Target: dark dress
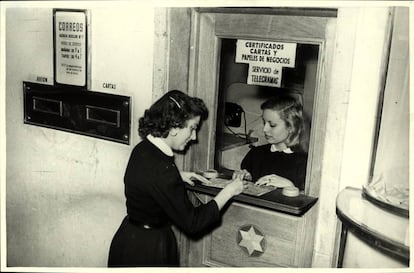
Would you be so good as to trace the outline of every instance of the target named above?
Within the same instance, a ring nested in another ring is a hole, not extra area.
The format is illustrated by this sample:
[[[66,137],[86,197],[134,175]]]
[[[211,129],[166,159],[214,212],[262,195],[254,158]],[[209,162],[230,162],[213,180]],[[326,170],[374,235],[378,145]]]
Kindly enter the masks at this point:
[[[306,172],[307,154],[302,152],[287,153],[276,151],[278,152],[271,152],[270,150],[271,144],[266,144],[251,149],[244,158],[241,163],[241,169],[245,169],[250,172],[253,181],[256,181],[263,176],[271,174],[275,174],[291,180],[300,190],[304,190]]]
[[[124,178],[127,214],[113,238],[110,248],[108,262],[108,267],[131,266],[179,266],[179,259],[176,240],[170,225],[173,224],[189,236],[207,232],[215,226],[220,220],[220,213],[215,201],[211,201],[195,208],[188,198],[185,185],[174,162],[174,157],[165,154],[149,141],[145,139],[133,149],[127,166]]]

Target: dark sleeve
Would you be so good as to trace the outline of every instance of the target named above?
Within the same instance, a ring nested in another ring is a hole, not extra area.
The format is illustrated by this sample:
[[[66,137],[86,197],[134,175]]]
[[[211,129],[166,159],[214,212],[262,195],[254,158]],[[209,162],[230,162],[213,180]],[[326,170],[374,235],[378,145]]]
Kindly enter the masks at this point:
[[[305,188],[306,173],[307,161],[307,156],[306,154],[302,154],[301,158],[298,159],[298,163],[296,167],[296,180],[294,184],[301,190],[304,190]]]
[[[158,175],[162,181],[151,184],[152,188],[151,192],[154,199],[162,207],[164,211],[175,225],[181,229],[184,233],[191,234],[197,234],[201,232],[204,232],[220,220],[219,208],[214,200],[196,207],[191,203],[187,195],[184,183],[179,175],[178,170],[168,170]]]
[[[241,169],[245,169],[251,173],[253,168],[253,161],[254,157],[253,155],[254,153],[253,149],[249,150],[249,151],[245,156],[241,162]]]

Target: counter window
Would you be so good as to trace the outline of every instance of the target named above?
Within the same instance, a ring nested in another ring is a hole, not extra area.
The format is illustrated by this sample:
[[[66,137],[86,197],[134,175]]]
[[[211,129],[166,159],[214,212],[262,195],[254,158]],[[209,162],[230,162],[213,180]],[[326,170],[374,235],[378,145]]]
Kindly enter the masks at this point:
[[[314,102],[317,85],[319,44],[310,44],[289,42],[288,45],[293,44],[295,48],[292,65],[288,66],[280,65],[280,69],[272,69],[273,65],[255,65],[255,61],[242,63],[238,61],[237,47],[239,44],[236,39],[221,39],[220,69],[218,99],[214,163],[214,168],[223,173],[229,174],[234,170],[240,169],[243,160],[249,152],[255,147],[276,142],[268,131],[272,130],[272,122],[265,117],[263,108],[272,108],[261,104],[274,98],[286,95],[294,99],[301,109],[303,125],[299,138],[299,142],[292,146],[293,152],[304,154],[298,161],[294,162],[296,170],[294,172],[303,174],[303,182],[297,181],[295,183],[304,184],[300,187],[303,192],[306,187],[305,179]],[[262,168],[268,168],[272,162],[266,162],[266,158],[260,158],[261,164],[267,165]],[[275,41],[269,41],[270,48],[279,46]],[[256,84],[248,83],[249,78],[255,80],[261,81]],[[277,77],[275,81],[269,80],[268,75]],[[253,173],[253,180],[257,180],[259,175]],[[267,49],[263,49],[265,59]],[[261,48],[258,42],[256,47]],[[279,58],[283,60],[288,58]]]

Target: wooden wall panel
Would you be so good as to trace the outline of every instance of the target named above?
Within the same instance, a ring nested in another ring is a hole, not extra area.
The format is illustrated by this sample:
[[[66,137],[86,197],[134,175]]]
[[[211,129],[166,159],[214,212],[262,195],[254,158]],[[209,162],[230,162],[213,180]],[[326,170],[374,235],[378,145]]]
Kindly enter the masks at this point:
[[[325,27],[326,23],[329,18],[295,16],[282,16],[247,14],[237,14],[233,15],[225,14],[216,14],[216,35],[226,37],[232,36],[265,39],[299,40],[303,41],[308,40],[325,39]]]

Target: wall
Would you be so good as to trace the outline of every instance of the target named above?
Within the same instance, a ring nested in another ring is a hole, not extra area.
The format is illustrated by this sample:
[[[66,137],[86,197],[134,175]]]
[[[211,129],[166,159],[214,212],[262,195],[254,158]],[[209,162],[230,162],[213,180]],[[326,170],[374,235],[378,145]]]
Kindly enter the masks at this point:
[[[350,88],[349,104],[344,145],[344,153],[343,158],[344,162],[341,172],[341,190],[347,186],[360,187],[368,182],[372,153],[377,111],[380,91],[385,80],[385,72],[387,61],[388,39],[391,16],[386,8],[375,7],[368,9],[359,8],[354,16],[357,21],[358,27],[355,31],[355,45],[353,62],[352,67],[352,78]],[[355,161],[355,151],[358,151],[358,157],[357,164]]]
[[[320,191],[314,250],[312,267],[336,267],[336,258],[339,226],[335,210],[336,206],[336,197],[340,190],[347,186],[361,187],[367,180],[371,158],[372,145],[374,133],[375,119],[379,93],[383,78],[382,69],[386,63],[387,36],[390,16],[388,7],[375,7],[369,8],[361,7],[345,8],[338,9],[338,17],[335,32],[335,51],[333,57],[330,84],[330,94],[327,109],[327,118],[326,139],[324,144]]]
[[[113,235],[125,214],[123,190],[123,174],[131,149],[139,140],[137,133],[137,120],[152,101],[153,15],[153,9],[140,6],[105,3],[76,3],[71,5],[67,2],[63,4],[51,3],[40,8],[6,8],[6,83],[5,87],[6,107],[6,161],[7,266],[39,267],[68,266],[73,267],[106,266],[109,245]],[[118,89],[110,92],[132,96],[132,109],[131,145],[126,145],[45,128],[23,124],[23,102],[22,81],[32,79],[35,75],[53,77],[52,18],[54,7],[90,8],[91,22],[91,54],[92,59],[91,90],[107,92],[102,86],[103,81],[117,83]]]

